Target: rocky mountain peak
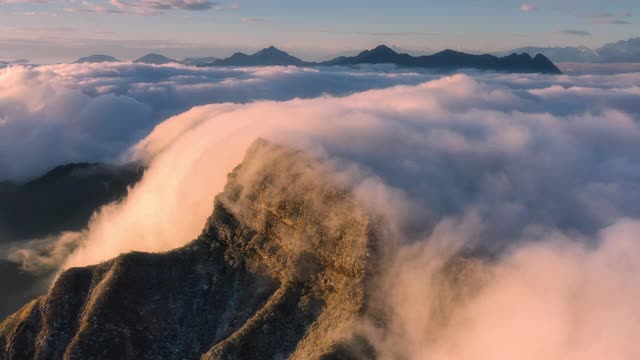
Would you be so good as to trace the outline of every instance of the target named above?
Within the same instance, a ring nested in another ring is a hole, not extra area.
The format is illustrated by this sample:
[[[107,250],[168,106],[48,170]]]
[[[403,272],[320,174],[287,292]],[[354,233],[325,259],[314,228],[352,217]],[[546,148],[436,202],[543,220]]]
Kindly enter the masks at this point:
[[[380,45],[375,48],[371,50],[370,51],[375,54],[384,55],[395,55],[398,53],[386,45]]]
[[[347,193],[331,182],[327,172],[319,162],[300,152],[258,139],[249,149],[243,162],[230,173],[224,191],[216,197],[214,208],[201,235],[183,248],[161,254],[129,253],[99,265],[70,269],[61,274],[47,295],[32,302],[0,324],[0,359],[116,358],[121,359],[263,359],[286,358],[293,359],[352,358],[356,353],[371,351],[362,341],[353,340],[351,331],[366,307],[367,287],[376,253],[375,237],[369,217]]]

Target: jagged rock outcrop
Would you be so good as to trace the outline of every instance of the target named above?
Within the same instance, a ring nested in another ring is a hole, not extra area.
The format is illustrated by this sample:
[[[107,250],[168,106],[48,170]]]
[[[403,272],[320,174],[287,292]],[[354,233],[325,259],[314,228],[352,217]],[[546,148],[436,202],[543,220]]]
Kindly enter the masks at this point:
[[[377,254],[374,227],[371,219],[348,194],[332,184],[322,166],[302,153],[259,140],[249,149],[244,161],[230,175],[224,192],[216,197],[214,210],[198,238],[182,248],[161,254],[129,253],[99,265],[70,269],[61,274],[47,295],[35,300],[0,324],[0,359],[329,359],[370,358],[374,356],[366,342],[352,332],[357,319],[366,312],[369,283],[372,279]]]

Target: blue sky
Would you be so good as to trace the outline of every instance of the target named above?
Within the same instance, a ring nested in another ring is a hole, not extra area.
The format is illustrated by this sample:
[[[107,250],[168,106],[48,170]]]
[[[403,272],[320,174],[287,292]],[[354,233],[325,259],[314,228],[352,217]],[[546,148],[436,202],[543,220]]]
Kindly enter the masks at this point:
[[[471,51],[495,51],[524,46],[566,46],[582,45],[596,47],[608,42],[640,36],[640,0],[532,0],[528,1],[496,0],[455,0],[443,1],[397,0],[393,1],[355,0],[296,1],[292,0],[239,0],[235,2],[219,2],[204,0],[0,0],[0,59],[26,58],[43,62],[68,61],[79,56],[97,52],[108,53],[123,58],[133,58],[152,51],[174,56],[228,55],[236,50],[249,51],[273,44],[310,59],[332,56],[351,49],[361,49],[384,43],[419,52],[427,52],[449,48]]]

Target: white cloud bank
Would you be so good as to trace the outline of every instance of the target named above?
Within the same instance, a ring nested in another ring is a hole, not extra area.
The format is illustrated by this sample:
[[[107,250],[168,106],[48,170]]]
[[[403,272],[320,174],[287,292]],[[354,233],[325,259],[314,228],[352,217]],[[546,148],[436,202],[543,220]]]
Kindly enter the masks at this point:
[[[68,64],[34,67],[11,66],[0,70],[0,180],[23,179],[41,174],[55,166],[73,161],[113,161],[130,146],[143,137],[160,121],[197,105],[228,102],[245,102],[262,99],[285,100],[297,97],[314,97],[327,93],[341,95],[368,89],[423,81],[434,76],[406,73],[391,73],[339,68],[326,71],[283,67],[263,68],[198,68],[183,66],[160,66],[126,63],[106,64]]]
[[[150,134],[130,149],[130,157],[149,162],[147,173],[122,202],[104,207],[79,236],[82,243],[67,260],[64,267],[92,264],[130,250],[160,251],[180,246],[198,235],[213,206],[213,197],[222,190],[228,172],[239,163],[247,147],[257,136],[304,149],[326,162],[363,205],[389,220],[388,244],[399,244],[379,289],[392,316],[383,327],[365,327],[378,352],[389,359],[635,359],[640,353],[635,337],[640,330],[640,285],[636,280],[640,267],[640,117],[640,73],[617,76],[559,76],[491,74],[459,75],[409,85],[362,92],[344,97],[318,96],[281,102],[224,103],[196,107],[158,124]],[[238,94],[244,83],[255,84],[277,73],[280,80],[265,87],[277,101],[308,88],[300,79],[310,79],[298,69],[253,69],[252,77],[219,81],[232,93]],[[498,251],[491,261],[477,264],[461,283],[444,290],[438,276],[460,249],[471,244]],[[126,95],[155,112],[162,112],[149,94],[167,91],[161,83],[144,84],[126,85]],[[110,82],[117,90],[123,87],[118,78],[97,79],[95,70],[78,86],[96,90]],[[344,85],[345,74],[314,72],[318,83]],[[423,75],[388,73],[379,81],[390,82],[397,76],[420,80]],[[282,72],[292,72],[297,78],[284,88]],[[77,104],[76,97],[63,92],[64,104]],[[356,72],[347,78],[353,81],[373,76]],[[23,98],[21,106],[38,111],[38,107]],[[208,84],[184,85],[186,93]],[[111,88],[103,91],[118,100],[118,91]],[[145,89],[137,98],[134,89]],[[80,78],[75,69],[70,79]]]
[[[474,236],[502,245],[535,226],[590,234],[624,217],[640,217],[640,161],[636,155],[640,149],[637,100],[639,95],[636,87],[602,90],[594,88],[552,86],[526,90],[513,89],[503,78],[476,79],[466,75],[455,75],[413,86],[404,86],[364,92],[341,98],[328,97],[282,102],[259,102],[248,104],[221,104],[198,107],[165,121],[132,149],[133,157],[151,162],[142,182],[133,189],[124,203],[107,208],[92,222],[88,235],[90,245],[77,252],[69,264],[80,265],[102,260],[128,250],[161,250],[177,246],[195,237],[212,208],[212,197],[222,189],[228,172],[239,163],[247,146],[258,136],[309,149],[315,153],[352,162],[412,200],[406,207],[413,216],[402,216],[403,226],[428,232],[431,226],[447,216],[457,216],[472,206],[490,226]],[[512,81],[523,79],[509,76]]]

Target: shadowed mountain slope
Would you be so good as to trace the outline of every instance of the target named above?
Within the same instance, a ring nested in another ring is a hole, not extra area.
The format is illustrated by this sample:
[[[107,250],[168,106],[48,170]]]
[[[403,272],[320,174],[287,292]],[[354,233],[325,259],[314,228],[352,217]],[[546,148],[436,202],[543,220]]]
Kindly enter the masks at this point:
[[[120,166],[101,164],[75,163],[59,166],[40,177],[25,183],[0,182],[0,246],[14,246],[18,248],[30,240],[55,236],[66,231],[79,231],[86,226],[94,212],[104,205],[120,199],[127,194],[127,188],[141,179],[144,168],[140,165],[130,164]],[[43,284],[55,269],[43,270],[36,274],[23,271],[19,263],[0,259],[0,271],[3,275],[0,279],[0,318],[4,317],[18,309],[25,301],[45,292],[46,288]]]
[[[366,310],[367,291],[376,258],[376,242],[370,217],[356,204],[349,194],[332,185],[323,167],[304,154],[259,140],[249,148],[244,161],[229,176],[224,192],[216,197],[213,212],[199,237],[182,248],[162,254],[130,253],[98,265],[68,270],[61,274],[47,295],[32,302],[0,324],[0,359],[284,359],[350,359],[358,354],[370,358],[374,356],[364,341],[352,334],[356,321]]]
[[[71,230],[80,230],[86,225],[92,213],[102,205],[115,201],[126,194],[128,186],[132,185],[142,177],[143,167],[132,163],[122,166],[102,164],[73,163],[56,167],[42,176],[25,183],[0,182],[0,243],[32,239]]]

